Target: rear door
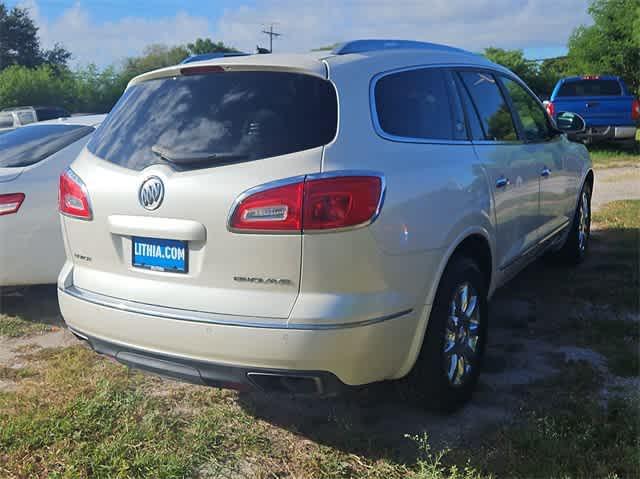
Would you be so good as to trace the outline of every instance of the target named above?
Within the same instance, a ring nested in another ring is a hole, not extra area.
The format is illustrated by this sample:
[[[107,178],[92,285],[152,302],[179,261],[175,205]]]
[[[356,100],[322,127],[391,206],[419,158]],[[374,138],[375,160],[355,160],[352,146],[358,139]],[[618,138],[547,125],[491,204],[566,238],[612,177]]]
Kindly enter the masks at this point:
[[[619,80],[615,79],[603,79],[595,77],[573,80],[565,80],[559,87],[554,97],[555,110],[556,114],[564,111],[568,111],[580,114],[585,119],[588,126],[606,126],[629,125],[633,123],[631,117],[631,104],[634,98],[626,94]]]
[[[260,317],[265,321],[286,319],[297,296],[300,279],[302,236],[298,234],[239,234],[228,231],[227,220],[235,200],[246,190],[268,182],[320,171],[324,145],[332,141],[337,131],[337,100],[334,85],[318,75],[287,71],[223,71],[215,68],[210,71],[152,79],[129,87],[73,168],[86,185],[93,207],[93,221],[64,219],[74,263],[74,285],[87,290],[137,302],[201,312]],[[144,253],[153,250],[155,244],[175,252],[184,247],[184,255],[170,255],[167,269],[158,263],[145,265]],[[158,181],[163,185],[163,195],[156,196]],[[149,179],[155,186],[149,189],[142,188]]]
[[[513,114],[501,90],[498,80],[491,71],[463,70],[459,72],[460,88],[470,122],[479,123],[475,128],[471,124],[471,131],[474,131],[474,144],[479,158],[486,171],[493,193],[497,240],[497,264],[503,270],[513,262],[537,240],[537,230],[540,224],[539,211],[539,175],[542,168],[541,160],[527,151],[527,145],[519,138]]]
[[[577,179],[576,172],[572,170],[570,161],[566,158],[565,145],[562,136],[553,133],[546,113],[543,107],[533,94],[512,78],[501,76],[501,81],[509,97],[518,121],[521,136],[525,143],[522,148],[522,154],[540,166],[539,174],[540,192],[540,211],[537,236],[543,238],[569,222],[577,193]]]

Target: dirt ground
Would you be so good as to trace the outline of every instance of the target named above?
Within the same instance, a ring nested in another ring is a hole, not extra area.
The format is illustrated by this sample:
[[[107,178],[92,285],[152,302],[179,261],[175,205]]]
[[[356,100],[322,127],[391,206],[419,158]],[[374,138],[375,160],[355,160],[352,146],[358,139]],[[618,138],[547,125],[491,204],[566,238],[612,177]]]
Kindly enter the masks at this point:
[[[335,436],[336,421],[355,438],[366,437],[388,443],[390,447],[403,442],[406,434],[420,434],[427,432],[433,445],[472,444],[480,439],[485,431],[512,419],[528,399],[529,387],[557,374],[567,361],[585,361],[605,376],[602,395],[606,396],[609,388],[636,390],[640,387],[637,376],[629,379],[618,378],[608,371],[605,359],[596,351],[578,346],[564,328],[560,333],[557,324],[566,322],[568,318],[580,318],[596,314],[601,318],[619,318],[621,313],[605,305],[553,295],[553,278],[562,278],[563,270],[541,261],[532,265],[508,285],[497,292],[490,304],[490,329],[487,359],[479,388],[472,402],[457,414],[446,417],[426,413],[406,399],[396,386],[388,384],[373,385],[339,398],[315,400],[296,399],[253,393],[237,395],[237,401],[255,416],[293,431],[319,443],[351,449],[356,453],[363,444]],[[0,309],[5,314],[33,318],[51,324],[51,331],[22,338],[0,338],[0,366],[24,367],[23,353],[28,349],[70,346],[79,342],[64,328],[57,308],[56,291],[54,286],[33,288],[4,297]],[[640,185],[637,168],[618,168],[597,171],[593,203],[594,211],[613,200],[640,198]],[[596,268],[599,251],[608,246],[594,230],[591,260],[579,268]],[[0,381],[0,390],[13,388],[11,381]],[[630,319],[639,320],[637,312]]]

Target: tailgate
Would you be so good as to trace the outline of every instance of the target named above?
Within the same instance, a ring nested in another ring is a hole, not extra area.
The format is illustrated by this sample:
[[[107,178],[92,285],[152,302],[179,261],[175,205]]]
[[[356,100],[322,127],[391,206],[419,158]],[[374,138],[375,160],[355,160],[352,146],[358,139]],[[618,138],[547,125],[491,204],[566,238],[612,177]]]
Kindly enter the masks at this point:
[[[225,315],[261,317],[263,321],[280,321],[288,316],[298,295],[301,266],[302,234],[244,234],[228,231],[227,220],[235,200],[250,188],[283,178],[320,172],[324,145],[332,141],[337,129],[337,101],[334,88],[326,79],[300,73],[243,71],[171,77],[137,83],[130,87],[72,168],[86,186],[94,213],[91,222],[67,217],[63,218],[71,260],[74,264],[73,283],[81,289],[126,300],[178,309]]]
[[[576,113],[582,116],[586,121],[588,126],[621,126],[634,124],[631,118],[632,97],[621,97],[601,96],[595,97],[559,98],[554,101],[555,111],[559,113],[565,111]]]

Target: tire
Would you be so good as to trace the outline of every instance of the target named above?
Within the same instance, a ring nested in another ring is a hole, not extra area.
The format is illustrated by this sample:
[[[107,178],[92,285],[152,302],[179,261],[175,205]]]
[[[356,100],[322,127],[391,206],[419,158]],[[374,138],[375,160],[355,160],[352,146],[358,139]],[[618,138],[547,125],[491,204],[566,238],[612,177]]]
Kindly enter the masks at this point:
[[[589,183],[585,183],[581,191],[577,206],[569,234],[564,244],[558,253],[560,260],[569,265],[578,265],[584,261],[588,252],[590,235],[591,215],[591,198],[592,190]]]
[[[454,412],[470,400],[477,383],[483,360],[488,326],[487,289],[485,278],[476,262],[463,255],[455,255],[448,264],[442,277],[436,294],[422,348],[415,365],[408,378],[411,391],[427,408],[446,413]],[[461,294],[466,289],[467,293],[466,309]],[[458,355],[455,351],[462,351],[466,345],[465,354]],[[451,318],[455,318],[459,327],[455,328]],[[466,369],[460,358],[465,360],[470,369]],[[475,349],[469,347],[471,343],[475,344]],[[455,315],[449,313],[454,310],[455,301]]]

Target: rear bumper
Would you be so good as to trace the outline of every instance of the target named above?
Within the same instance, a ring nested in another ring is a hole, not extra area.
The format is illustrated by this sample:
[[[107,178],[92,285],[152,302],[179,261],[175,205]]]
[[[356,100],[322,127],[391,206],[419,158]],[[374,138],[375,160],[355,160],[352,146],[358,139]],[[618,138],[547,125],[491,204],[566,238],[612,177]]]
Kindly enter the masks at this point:
[[[134,367],[197,383],[221,387],[271,389],[286,388],[293,384],[302,390],[292,392],[332,394],[347,386],[354,386],[398,377],[406,368],[407,359],[416,333],[419,315],[413,311],[406,311],[386,317],[342,327],[300,329],[260,325],[259,318],[236,318],[236,323],[230,325],[157,313],[152,307],[146,314],[143,305],[91,293],[83,296],[78,288],[70,286],[58,289],[61,313],[70,329],[88,340],[93,349]]]
[[[190,359],[151,352],[96,338],[74,329],[70,327],[71,331],[81,339],[86,341],[95,352],[115,359],[129,367],[195,384],[216,387],[234,389],[242,391],[255,390],[307,395],[334,395],[350,388],[331,373],[320,371],[295,371],[276,369],[254,368],[246,368]]]
[[[595,141],[628,140],[635,138],[637,129],[637,126],[608,126],[588,126],[586,132],[577,136],[581,139],[587,139]]]

